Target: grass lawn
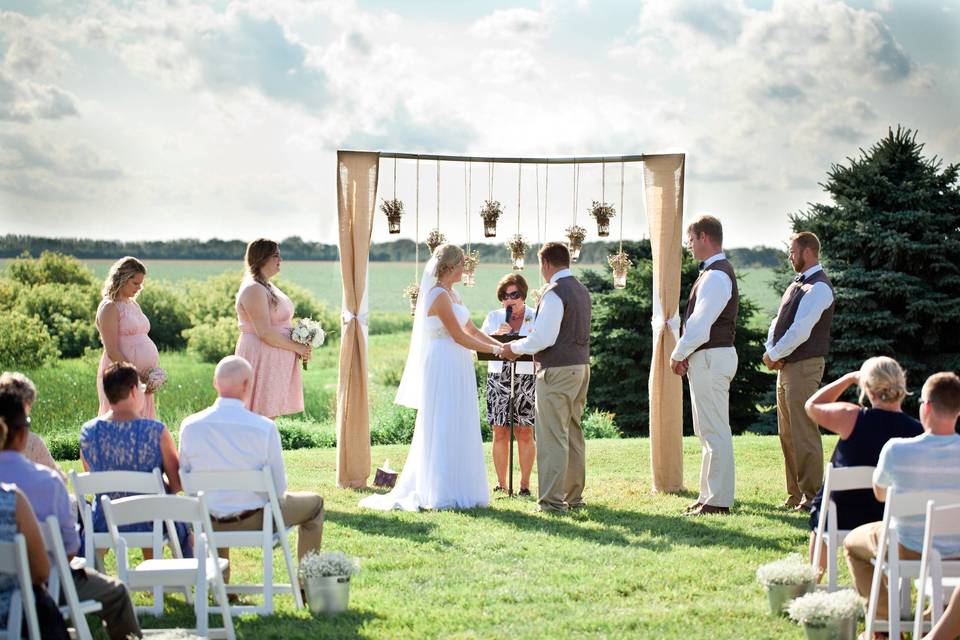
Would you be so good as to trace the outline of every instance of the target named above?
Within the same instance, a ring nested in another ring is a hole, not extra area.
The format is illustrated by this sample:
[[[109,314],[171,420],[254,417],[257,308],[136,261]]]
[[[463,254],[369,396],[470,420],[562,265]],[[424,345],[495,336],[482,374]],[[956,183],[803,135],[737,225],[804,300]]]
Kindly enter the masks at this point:
[[[694,494],[656,495],[649,493],[649,439],[588,441],[587,509],[563,517],[533,513],[533,500],[496,498],[488,508],[457,512],[385,513],[358,510],[357,501],[366,494],[334,487],[335,451],[326,449],[293,451],[285,454],[291,489],[321,491],[327,502],[324,548],[345,551],[361,558],[361,573],[353,579],[349,612],[328,619],[293,610],[291,597],[279,596],[277,615],[262,618],[246,617],[237,620],[238,638],[335,638],[687,638],[708,636],[711,640],[753,638],[803,638],[803,630],[785,619],[769,617],[764,593],[753,577],[757,565],[806,548],[806,516],[781,511],[774,506],[782,501],[782,461],[777,439],[750,435],[735,437],[738,479],[737,506],[729,517],[684,518],[677,515]],[[141,616],[144,627],[194,624],[192,614],[179,595],[169,595],[164,619]],[[694,438],[684,440],[686,486],[696,487],[700,448]],[[244,580],[260,575],[257,555],[233,552],[234,575]],[[407,446],[373,447],[373,461],[388,459],[402,465]],[[825,438],[825,450],[833,450],[834,438]]]

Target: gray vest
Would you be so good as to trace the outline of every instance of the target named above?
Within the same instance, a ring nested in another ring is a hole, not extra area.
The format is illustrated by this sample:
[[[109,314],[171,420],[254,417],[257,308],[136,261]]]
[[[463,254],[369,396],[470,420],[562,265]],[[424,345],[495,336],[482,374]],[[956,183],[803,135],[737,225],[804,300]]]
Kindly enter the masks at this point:
[[[559,297],[563,304],[563,316],[557,338],[553,345],[535,354],[534,359],[544,368],[577,365],[588,365],[590,360],[590,336],[592,305],[589,291],[573,276],[558,279],[551,290]]]
[[[782,298],[774,331],[773,340],[774,344],[780,340],[793,323],[801,301],[805,294],[818,282],[823,282],[833,291],[832,284],[822,269],[800,283],[795,281],[788,286]],[[783,359],[787,362],[794,362],[814,357],[822,357],[828,353],[830,342],[830,331],[835,305],[835,299],[825,311],[814,326],[807,340],[798,347],[789,355]]]
[[[731,263],[726,259],[716,261],[705,267],[701,275],[711,270],[721,271],[729,277],[732,283],[731,297],[711,327],[708,341],[698,347],[695,351],[713,348],[734,346],[735,340],[736,321],[739,307],[739,297],[737,279]],[[701,277],[698,277],[691,290],[683,320],[683,328],[694,310]]]

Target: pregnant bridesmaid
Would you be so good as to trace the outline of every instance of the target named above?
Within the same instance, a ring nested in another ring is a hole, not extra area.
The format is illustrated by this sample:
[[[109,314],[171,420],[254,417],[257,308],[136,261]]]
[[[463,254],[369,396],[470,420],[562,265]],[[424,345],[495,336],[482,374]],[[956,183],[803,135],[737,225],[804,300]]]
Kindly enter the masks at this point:
[[[267,239],[257,239],[248,244],[245,258],[247,270],[237,295],[236,304],[240,333],[235,353],[248,361],[254,369],[253,389],[249,401],[249,410],[272,419],[279,416],[303,411],[304,405],[302,381],[298,356],[308,361],[312,351],[310,345],[302,345],[291,340],[290,335],[295,304],[269,280],[279,273],[281,261],[278,243]]]
[[[127,256],[114,263],[110,269],[103,286],[102,299],[97,311],[96,323],[104,349],[97,377],[97,387],[99,398],[99,416],[111,409],[103,389],[102,380],[104,372],[109,365],[116,362],[128,362],[134,365],[142,377],[151,368],[158,366],[159,356],[156,346],[149,337],[150,323],[135,299],[142,288],[146,274],[146,269],[142,262],[133,257]],[[146,394],[142,417],[156,420],[156,410],[154,394]]]

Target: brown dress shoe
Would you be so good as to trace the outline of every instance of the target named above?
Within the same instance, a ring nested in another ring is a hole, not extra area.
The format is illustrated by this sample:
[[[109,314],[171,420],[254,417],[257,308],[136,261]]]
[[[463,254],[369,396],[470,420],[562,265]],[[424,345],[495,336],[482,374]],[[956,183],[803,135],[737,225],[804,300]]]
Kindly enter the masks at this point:
[[[684,509],[684,512],[687,513],[698,510],[699,508],[703,506],[703,503],[697,501],[687,505]]]
[[[796,508],[800,503],[800,501],[796,499],[788,497],[782,504],[781,502],[780,508],[788,510],[792,510]]]
[[[719,507],[707,504],[703,504],[699,509],[690,513],[690,515],[696,516],[709,515],[711,514],[728,515],[731,510],[727,507]]]

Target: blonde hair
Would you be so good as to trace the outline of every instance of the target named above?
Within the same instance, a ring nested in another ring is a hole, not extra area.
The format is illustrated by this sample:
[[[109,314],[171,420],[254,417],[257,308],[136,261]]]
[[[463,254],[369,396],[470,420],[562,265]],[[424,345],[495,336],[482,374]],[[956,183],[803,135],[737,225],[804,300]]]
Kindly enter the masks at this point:
[[[265,287],[271,306],[276,307],[279,303],[279,299],[273,287],[269,281],[262,273],[262,266],[279,251],[279,244],[272,240],[261,238],[252,241],[247,245],[245,256],[247,275],[254,281]]]
[[[897,361],[887,356],[878,356],[870,358],[864,362],[860,369],[859,378],[860,393],[859,400],[862,405],[868,393],[878,400],[888,403],[899,402],[908,394],[906,386],[906,377],[905,373]]]
[[[23,403],[32,405],[35,402],[37,393],[36,387],[32,381],[22,373],[5,371],[0,376],[0,393],[12,393],[20,397]]]
[[[436,276],[438,280],[455,269],[460,265],[464,258],[464,252],[459,246],[452,244],[442,244],[433,251],[433,257],[437,259]]]
[[[132,278],[138,274],[142,274],[146,275],[147,271],[143,263],[135,257],[127,256],[116,261],[111,267],[105,279],[102,291],[102,298],[116,301],[119,295],[120,289]]]

